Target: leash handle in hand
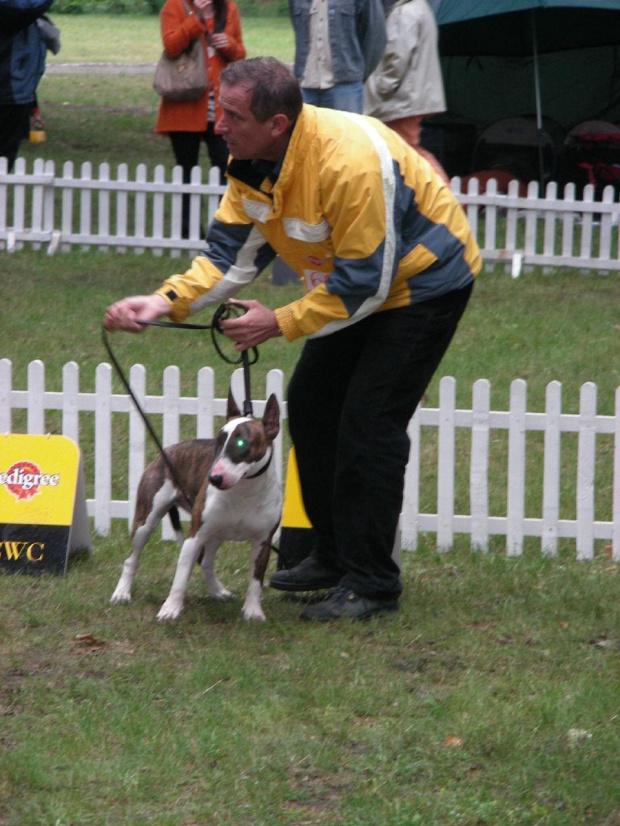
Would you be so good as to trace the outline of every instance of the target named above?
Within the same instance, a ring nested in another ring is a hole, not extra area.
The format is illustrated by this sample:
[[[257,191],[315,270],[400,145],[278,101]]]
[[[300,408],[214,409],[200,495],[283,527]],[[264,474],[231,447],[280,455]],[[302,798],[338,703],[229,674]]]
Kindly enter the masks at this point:
[[[229,358],[221,348],[218,342],[216,333],[222,333],[219,321],[234,317],[239,317],[247,312],[244,308],[236,304],[220,304],[214,314],[212,324],[205,325],[182,322],[175,322],[155,320],[151,321],[137,320],[138,325],[165,327],[176,329],[211,330],[211,337],[214,348],[222,360],[231,365],[242,364],[250,366],[258,362],[258,350],[255,346],[246,350],[236,359]],[[246,382],[246,398],[250,399],[249,387]],[[251,353],[251,360],[248,354]]]

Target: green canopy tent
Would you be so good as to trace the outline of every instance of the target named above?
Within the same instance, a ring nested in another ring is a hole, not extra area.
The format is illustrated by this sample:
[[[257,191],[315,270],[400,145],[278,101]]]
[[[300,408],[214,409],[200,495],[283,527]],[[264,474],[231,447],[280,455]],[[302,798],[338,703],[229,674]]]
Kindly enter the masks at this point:
[[[429,122],[432,128],[453,136],[453,142],[461,150],[490,126],[504,119],[529,116],[535,121],[538,138],[538,177],[543,180],[542,155],[546,122],[565,133],[584,121],[597,120],[614,124],[620,122],[620,0],[472,0],[430,0],[439,25],[439,44],[448,110],[446,114]],[[443,159],[450,175],[471,173],[471,152],[455,153],[452,170],[449,157]]]

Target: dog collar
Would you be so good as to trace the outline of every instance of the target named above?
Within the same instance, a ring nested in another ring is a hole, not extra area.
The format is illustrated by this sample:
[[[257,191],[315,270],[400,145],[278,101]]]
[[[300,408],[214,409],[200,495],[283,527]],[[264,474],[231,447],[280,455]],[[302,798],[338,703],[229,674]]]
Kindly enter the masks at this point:
[[[260,468],[257,472],[244,478],[248,479],[253,479],[258,477],[266,472],[270,465],[273,457],[274,452],[272,447],[267,461],[264,466]]]

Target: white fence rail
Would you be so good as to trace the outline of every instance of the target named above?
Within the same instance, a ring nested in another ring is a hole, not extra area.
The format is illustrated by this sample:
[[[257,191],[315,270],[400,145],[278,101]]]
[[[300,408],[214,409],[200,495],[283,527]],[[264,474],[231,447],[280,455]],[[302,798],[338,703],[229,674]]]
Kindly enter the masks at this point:
[[[481,378],[473,386],[472,409],[456,409],[456,380],[446,376],[440,381],[439,408],[420,408],[409,425],[411,447],[401,519],[402,547],[415,551],[421,531],[435,533],[439,549],[449,549],[457,534],[470,535],[472,548],[488,550],[491,536],[504,537],[508,555],[521,555],[526,537],[538,537],[543,554],[556,555],[562,538],[574,540],[578,558],[592,559],[599,539],[610,544],[613,558],[620,559],[620,386],[615,393],[615,415],[597,414],[597,386],[589,382],[581,388],[579,413],[562,413],[561,385],[555,381],[548,385],[544,412],[527,411],[527,385],[522,379],[512,382],[508,411],[491,411],[489,382]],[[19,432],[48,433],[50,416],[56,416],[55,429],[79,443],[87,413],[94,419],[93,455],[85,458],[88,510],[98,534],[107,535],[113,519],[131,520],[137,484],[145,465],[147,439],[144,425],[128,396],[113,393],[111,365],[101,363],[96,370],[94,392],[80,392],[78,364],[71,362],[64,366],[61,392],[45,390],[45,366],[40,360],[29,363],[27,389],[13,389],[11,361],[0,359],[0,434],[13,432],[15,418],[21,416]],[[129,379],[148,414],[160,418],[163,444],[178,442],[182,418],[194,420],[197,437],[213,436],[216,417],[225,415],[225,399],[214,398],[214,375],[211,368],[202,368],[197,375],[197,395],[190,397],[180,395],[180,370],[172,365],[164,370],[161,396],[146,394],[146,371],[142,365],[133,365]],[[288,412],[283,397],[283,373],[272,369],[266,378],[265,399],[272,391],[279,398],[284,421]],[[435,510],[423,513],[421,502],[428,500],[428,478],[434,478]],[[243,398],[243,373],[237,369],[231,380],[236,398]],[[282,479],[283,441],[281,434],[276,445],[277,466]],[[540,491],[540,501],[533,505],[527,494],[533,489]],[[499,506],[497,476],[506,480]],[[254,415],[262,415],[265,401],[255,401]],[[118,438],[118,427],[124,427],[125,438]],[[504,432],[504,447],[496,444]],[[562,444],[572,436],[571,445]]]
[[[106,250],[165,253],[176,256],[202,249],[201,225],[208,226],[224,190],[217,169],[210,170],[208,181],[203,182],[201,168],[195,167],[190,184],[183,184],[180,167],[174,167],[168,179],[165,166],[156,166],[151,177],[145,165],[138,165],[132,179],[126,164],[119,165],[114,176],[108,164],[101,164],[95,174],[91,162],[83,163],[77,175],[72,162],[66,162],[58,176],[53,162],[36,159],[30,173],[23,158],[18,158],[13,172],[7,173],[6,159],[0,158],[0,247],[13,252],[27,244],[46,247],[49,254],[78,246]],[[568,184],[560,194],[556,183],[548,183],[543,197],[538,197],[538,182],[530,182],[525,197],[519,197],[519,182],[512,181],[506,194],[498,193],[495,181],[490,181],[484,194],[479,194],[478,180],[469,180],[466,192],[461,192],[461,179],[453,178],[452,187],[465,208],[487,263],[506,263],[516,277],[525,265],[562,266],[605,272],[620,272],[619,233],[620,206],[613,187],[606,187],[601,201],[595,201],[595,189],[588,184],[578,200],[574,184]],[[187,239],[181,238],[181,205],[183,192],[190,195],[190,233]]]

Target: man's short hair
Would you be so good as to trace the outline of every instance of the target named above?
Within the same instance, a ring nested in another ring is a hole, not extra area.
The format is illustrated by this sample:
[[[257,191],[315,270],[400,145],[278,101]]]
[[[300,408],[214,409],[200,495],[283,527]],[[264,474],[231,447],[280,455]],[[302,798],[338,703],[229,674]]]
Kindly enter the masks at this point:
[[[257,57],[231,63],[221,72],[220,83],[232,86],[245,85],[252,93],[250,109],[257,121],[263,122],[277,114],[285,114],[293,125],[302,109],[303,102],[299,84],[290,68],[273,57]]]

